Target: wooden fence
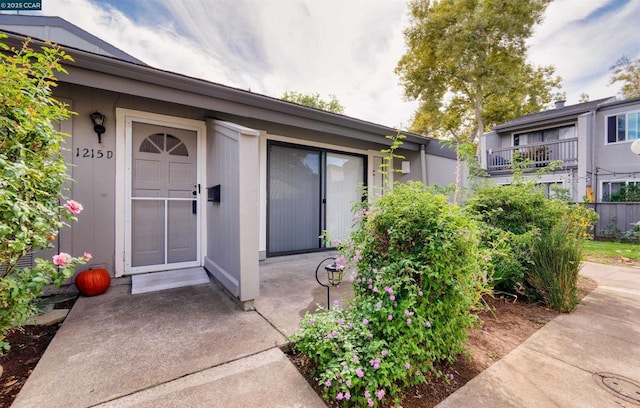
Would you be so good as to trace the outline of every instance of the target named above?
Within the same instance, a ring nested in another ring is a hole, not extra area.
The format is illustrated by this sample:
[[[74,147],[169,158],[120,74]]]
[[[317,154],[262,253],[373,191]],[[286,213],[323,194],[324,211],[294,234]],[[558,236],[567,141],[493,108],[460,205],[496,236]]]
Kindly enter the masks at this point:
[[[632,225],[640,221],[640,202],[608,202],[604,203],[593,203],[588,205],[598,213],[600,217],[596,225],[594,233],[596,237],[607,238],[613,237],[617,234],[622,234],[628,230],[632,229]]]

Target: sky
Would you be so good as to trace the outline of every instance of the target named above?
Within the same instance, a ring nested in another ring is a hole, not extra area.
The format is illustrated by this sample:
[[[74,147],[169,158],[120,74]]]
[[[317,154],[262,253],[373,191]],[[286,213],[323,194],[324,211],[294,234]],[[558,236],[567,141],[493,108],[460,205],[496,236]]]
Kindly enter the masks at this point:
[[[409,23],[407,1],[403,0],[42,0],[42,14],[61,17],[143,61],[151,66],[278,98],[286,91],[318,93],[325,99],[334,94],[345,108],[345,115],[397,128],[408,128],[417,105],[416,101],[406,101],[394,68],[405,51],[403,30]],[[568,104],[577,103],[582,93],[588,94],[591,100],[619,94],[620,85],[610,83],[611,67],[623,54],[632,59],[640,57],[640,0],[557,0],[548,5],[543,22],[529,41],[528,61],[535,65],[553,65],[563,80],[562,85]]]

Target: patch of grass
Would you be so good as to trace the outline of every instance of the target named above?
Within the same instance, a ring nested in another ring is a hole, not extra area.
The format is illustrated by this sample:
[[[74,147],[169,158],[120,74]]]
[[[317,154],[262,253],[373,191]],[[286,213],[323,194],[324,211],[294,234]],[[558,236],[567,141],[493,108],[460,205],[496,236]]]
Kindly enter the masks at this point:
[[[630,243],[626,243],[605,241],[594,241],[584,241],[583,250],[584,259],[588,261],[601,263],[614,264],[626,263],[636,264],[640,264],[640,245]]]

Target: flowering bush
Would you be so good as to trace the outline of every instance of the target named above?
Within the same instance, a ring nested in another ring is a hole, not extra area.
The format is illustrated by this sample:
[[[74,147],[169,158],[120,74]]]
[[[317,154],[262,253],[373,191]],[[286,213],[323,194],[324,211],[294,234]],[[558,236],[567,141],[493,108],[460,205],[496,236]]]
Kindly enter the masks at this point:
[[[464,214],[459,207],[448,204],[444,196],[431,194],[420,182],[396,185],[393,191],[384,195],[370,208],[364,208],[356,213],[357,224],[348,243],[342,243],[339,247],[342,254],[356,270],[353,276],[354,298],[348,309],[335,308],[331,311],[305,316],[298,332],[291,337],[294,347],[305,353],[318,364],[318,377],[326,390],[325,397],[341,401],[346,405],[376,405],[386,398],[396,398],[402,387],[424,381],[426,372],[435,370],[434,363],[441,361],[453,362],[464,349],[468,328],[474,324],[476,318],[470,312],[484,290],[486,282],[486,270],[481,267],[483,257],[478,248],[478,231],[475,221]]]
[[[57,254],[52,260],[35,259],[35,266],[28,268],[18,268],[19,259],[36,250],[50,248],[58,232],[65,224],[65,220],[76,220],[75,216],[82,210],[82,205],[72,200],[60,204],[63,199],[62,190],[68,179],[66,164],[61,153],[63,134],[54,128],[54,122],[68,118],[70,113],[64,105],[53,98],[51,88],[56,85],[54,71],[65,72],[59,60],[70,59],[58,46],[43,47],[41,52],[33,51],[27,42],[20,50],[10,49],[0,42],[0,76],[2,83],[0,90],[0,185],[0,353],[8,349],[5,336],[10,327],[24,325],[35,310],[34,301],[46,283],[60,284],[72,275],[74,266],[91,258],[89,254],[76,258],[64,253]]]

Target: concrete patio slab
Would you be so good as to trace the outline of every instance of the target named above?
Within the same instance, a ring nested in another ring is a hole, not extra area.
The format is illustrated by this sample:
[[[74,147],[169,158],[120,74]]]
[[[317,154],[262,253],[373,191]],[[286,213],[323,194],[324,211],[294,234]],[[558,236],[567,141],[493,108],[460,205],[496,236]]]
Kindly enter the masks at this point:
[[[101,408],[113,408],[136,407],[140,408],[173,407],[256,407],[262,406],[279,407],[322,408],[326,406],[287,358],[279,349],[275,348],[264,352],[206,370],[100,405]]]
[[[260,263],[260,296],[254,303],[256,310],[277,328],[282,333],[288,336],[295,332],[299,322],[306,312],[316,312],[318,305],[323,308],[327,308],[327,290],[318,284],[315,278],[315,269],[322,259],[336,255],[332,252],[321,252],[317,253],[270,258]],[[344,282],[338,287],[330,289],[330,300],[332,304],[336,300],[343,305],[350,300],[352,291],[347,272],[344,276]],[[326,284],[326,273],[322,265],[319,276]]]
[[[108,401],[240,358],[264,351],[284,343],[284,338],[256,312],[244,312],[214,284],[208,284],[130,296],[127,286],[112,287],[105,295],[79,299],[15,401],[13,407],[86,407]]]

